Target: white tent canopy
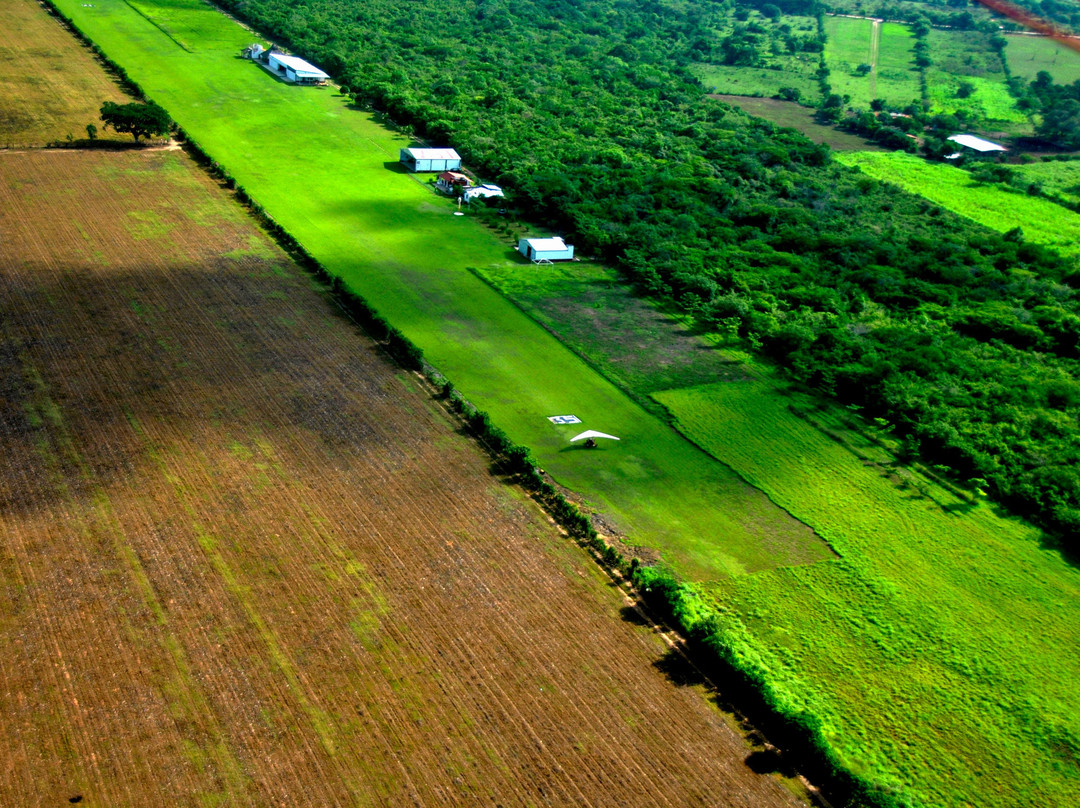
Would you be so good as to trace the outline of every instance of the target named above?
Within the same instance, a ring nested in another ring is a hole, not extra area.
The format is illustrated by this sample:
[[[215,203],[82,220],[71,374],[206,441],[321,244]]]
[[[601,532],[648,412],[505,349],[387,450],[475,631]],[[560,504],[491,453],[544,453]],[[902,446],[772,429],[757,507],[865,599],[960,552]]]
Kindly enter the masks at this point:
[[[592,438],[602,438],[616,440],[621,440],[618,437],[608,434],[593,430],[587,430],[571,438],[571,442]]]

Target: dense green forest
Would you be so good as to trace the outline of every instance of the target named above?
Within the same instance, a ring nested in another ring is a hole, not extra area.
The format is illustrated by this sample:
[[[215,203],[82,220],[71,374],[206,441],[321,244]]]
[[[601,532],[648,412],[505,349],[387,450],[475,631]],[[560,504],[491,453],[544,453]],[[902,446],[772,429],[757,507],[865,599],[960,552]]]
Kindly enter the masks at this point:
[[[380,108],[433,144],[456,146],[474,171],[507,187],[524,213],[572,237],[580,252],[609,259],[647,294],[673,299],[712,326],[737,334],[784,366],[792,376],[892,424],[910,454],[950,468],[956,477],[990,493],[1072,543],[1080,532],[1080,304],[1080,270],[1072,260],[1025,242],[1021,232],[998,235],[831,161],[827,148],[707,98],[685,66],[716,50],[716,15],[733,13],[727,5],[596,0],[222,0],[225,6],[342,79],[362,105]]]

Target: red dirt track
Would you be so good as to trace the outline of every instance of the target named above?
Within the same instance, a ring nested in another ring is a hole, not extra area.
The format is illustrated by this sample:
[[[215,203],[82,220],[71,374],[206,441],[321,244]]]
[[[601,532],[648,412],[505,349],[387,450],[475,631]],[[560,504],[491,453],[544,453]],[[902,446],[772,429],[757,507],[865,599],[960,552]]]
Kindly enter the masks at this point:
[[[800,804],[774,777],[753,773],[743,762],[750,750],[697,686],[681,686],[654,631],[622,617],[623,598],[583,551],[561,536],[523,494],[492,476],[485,459],[416,380],[388,362],[184,155],[173,152],[61,154],[0,154],[0,645],[0,806],[65,805],[77,795],[86,806],[341,805],[791,806]]]

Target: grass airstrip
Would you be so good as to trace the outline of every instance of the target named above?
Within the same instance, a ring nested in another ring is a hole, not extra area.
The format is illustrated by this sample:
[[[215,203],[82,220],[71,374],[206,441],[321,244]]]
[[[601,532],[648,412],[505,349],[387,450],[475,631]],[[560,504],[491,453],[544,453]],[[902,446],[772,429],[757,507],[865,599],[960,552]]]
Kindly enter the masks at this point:
[[[620,531],[658,551],[686,576],[701,578],[829,557],[831,553],[812,531],[634,403],[466,268],[521,263],[510,236],[499,237],[454,213],[453,204],[434,195],[423,180],[400,173],[399,149],[411,142],[384,127],[329,88],[304,88],[284,84],[238,54],[255,36],[199,0],[140,4],[138,14],[120,0],[105,0],[90,7],[64,1],[60,7],[153,97],[331,272],[347,282],[424,350],[429,360],[515,440],[530,447],[548,473],[597,507]],[[622,441],[591,452],[569,444],[568,438],[587,427],[622,436]],[[577,415],[585,426],[552,424],[548,416]],[[754,538],[760,530],[774,538],[766,548]]]
[[[844,765],[882,781],[912,804],[998,806],[1070,804],[1080,800],[1076,633],[1080,574],[1041,544],[1034,530],[957,496],[916,472],[895,468],[883,450],[837,421],[834,414],[778,393],[764,371],[751,367],[718,386],[670,363],[618,369],[618,351],[648,353],[647,334],[609,346],[607,359],[591,354],[604,329],[589,326],[580,310],[541,301],[589,290],[600,325],[643,315],[598,268],[583,264],[546,272],[516,260],[509,234],[497,238],[396,170],[397,148],[408,143],[329,91],[283,85],[236,55],[255,36],[194,0],[140,2],[141,16],[120,0],[99,0],[90,8],[74,0],[60,0],[60,6],[330,271],[338,274],[424,349],[429,359],[515,439],[530,446],[554,478],[587,497],[630,535],[656,549],[696,586],[703,609],[718,615],[725,638],[791,704],[815,713]],[[595,428],[623,436],[623,442],[592,453],[568,449],[565,438],[576,428]],[[708,454],[674,435],[640,400],[649,393]],[[555,427],[545,416],[574,413],[585,421],[582,427]],[[550,332],[568,337],[581,356],[566,349]],[[836,547],[835,558],[811,527]]]

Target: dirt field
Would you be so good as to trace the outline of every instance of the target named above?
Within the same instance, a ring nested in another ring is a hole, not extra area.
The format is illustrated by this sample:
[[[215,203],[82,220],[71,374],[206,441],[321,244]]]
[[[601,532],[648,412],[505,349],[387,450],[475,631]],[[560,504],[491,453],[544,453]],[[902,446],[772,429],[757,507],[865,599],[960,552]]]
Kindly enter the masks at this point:
[[[57,805],[81,795],[85,805],[795,805],[775,778],[753,773],[743,762],[750,750],[695,686],[679,686],[659,638],[622,616],[623,600],[579,549],[560,537],[528,500],[490,475],[485,460],[416,383],[386,361],[181,153],[36,153],[0,155],[0,402],[0,642],[7,651],[0,660],[0,805]]]
[[[133,138],[102,130],[99,111],[103,101],[126,102],[130,100],[108,76],[90,52],[44,12],[42,6],[32,0],[6,0],[0,6],[0,62],[11,67],[0,72],[0,148],[42,145],[54,141],[65,141],[69,134],[76,140],[87,138],[86,124],[94,123],[99,129],[99,139],[131,142]]]

